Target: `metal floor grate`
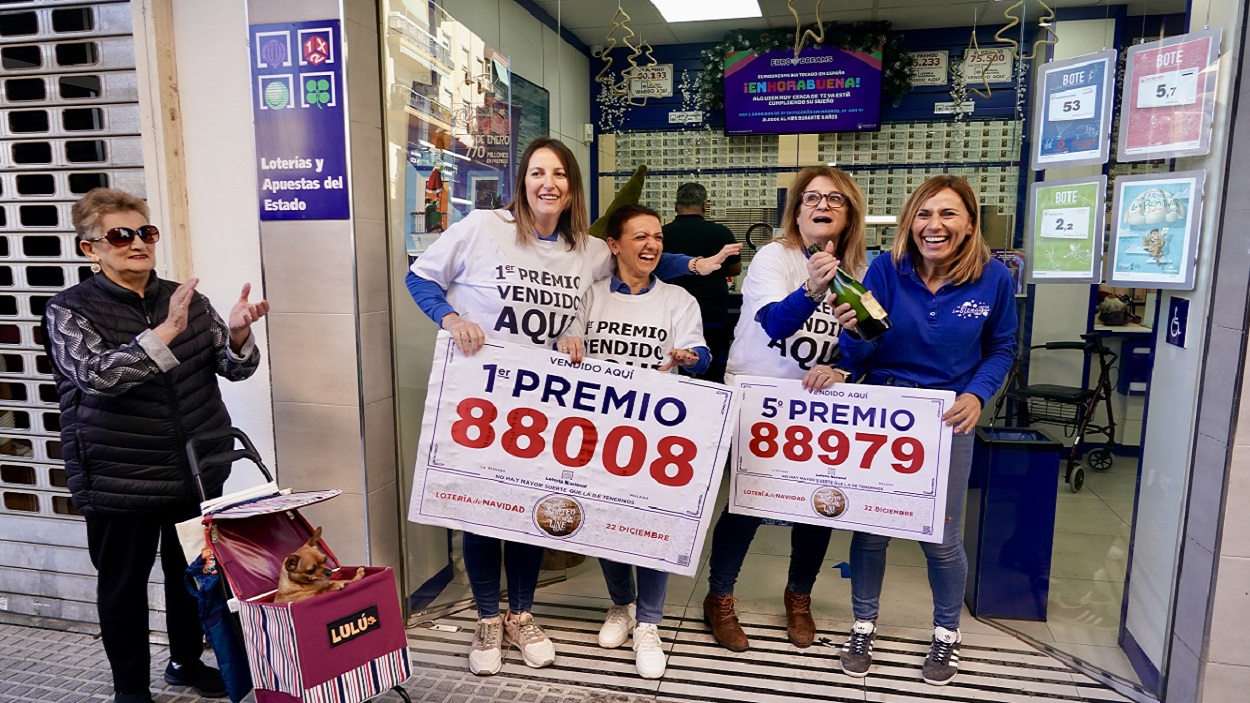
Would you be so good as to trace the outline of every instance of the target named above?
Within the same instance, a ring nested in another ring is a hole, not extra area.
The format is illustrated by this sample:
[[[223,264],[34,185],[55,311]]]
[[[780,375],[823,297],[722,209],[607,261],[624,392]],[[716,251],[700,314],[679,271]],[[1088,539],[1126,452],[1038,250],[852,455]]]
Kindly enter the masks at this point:
[[[801,651],[786,640],[784,617],[739,613],[751,643],[750,651],[733,653],[715,644],[697,609],[667,608],[660,632],[670,657],[665,677],[651,682],[638,677],[629,645],[613,650],[599,648],[596,640],[606,600],[560,595],[560,602],[536,603],[534,613],[558,647],[557,665],[543,669],[526,668],[515,649],[507,650],[501,676],[546,683],[602,689],[666,701],[746,701],[765,703],[796,701],[985,702],[1023,703],[1036,700],[1121,702],[1129,699],[1010,636],[965,633],[961,650],[960,673],[953,683],[940,689],[920,681],[920,670],[929,642],[916,637],[918,630],[881,627],[876,642],[873,668],[866,679],[854,680],[838,671],[837,656],[849,622],[831,628],[817,621],[830,646],[816,645]],[[440,618],[437,622],[461,627],[457,633],[440,632],[419,626],[408,630],[414,665],[466,671],[466,654],[472,640],[475,612],[467,610]]]

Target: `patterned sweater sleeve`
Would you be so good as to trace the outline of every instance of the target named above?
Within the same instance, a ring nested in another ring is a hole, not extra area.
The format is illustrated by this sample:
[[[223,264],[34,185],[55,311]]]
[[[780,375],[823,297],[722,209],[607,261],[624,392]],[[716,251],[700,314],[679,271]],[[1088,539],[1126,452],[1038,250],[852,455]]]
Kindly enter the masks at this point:
[[[259,365],[260,353],[255,344],[255,335],[250,333],[237,355],[230,349],[228,328],[206,297],[202,298],[211,316],[212,342],[218,354],[217,374],[232,382],[246,379],[253,375]]]
[[[172,361],[168,369],[178,362],[151,330],[145,330],[131,342],[115,348],[108,348],[99,334],[85,317],[59,305],[48,305],[46,312],[45,332],[48,336],[50,352],[58,369],[85,393],[101,396],[116,396],[149,379],[163,370],[162,366]],[[147,350],[150,346],[159,355],[158,345],[169,358],[159,361]]]

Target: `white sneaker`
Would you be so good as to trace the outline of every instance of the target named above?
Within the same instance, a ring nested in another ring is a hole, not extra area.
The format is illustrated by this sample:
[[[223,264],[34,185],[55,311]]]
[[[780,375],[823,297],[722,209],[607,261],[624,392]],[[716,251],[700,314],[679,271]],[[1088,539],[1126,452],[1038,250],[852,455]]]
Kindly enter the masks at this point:
[[[497,617],[478,620],[471,649],[469,653],[469,669],[473,674],[482,676],[493,675],[500,671],[502,662],[501,648],[503,629],[503,622],[501,617]]]
[[[635,604],[632,603],[626,606],[613,605],[608,611],[604,622],[598,634],[598,643],[601,648],[618,648],[628,640],[630,632],[635,628]]]
[[[633,633],[633,646],[636,653],[636,667],[640,676],[645,679],[658,679],[664,674],[666,667],[666,656],[662,648],[662,644],[657,625],[653,623],[637,623]]]
[[[507,640],[515,644],[521,652],[525,664],[532,668],[540,668],[552,665],[556,656],[554,644],[546,635],[542,628],[534,621],[531,613],[523,612],[516,614],[510,612],[504,620],[504,635]]]

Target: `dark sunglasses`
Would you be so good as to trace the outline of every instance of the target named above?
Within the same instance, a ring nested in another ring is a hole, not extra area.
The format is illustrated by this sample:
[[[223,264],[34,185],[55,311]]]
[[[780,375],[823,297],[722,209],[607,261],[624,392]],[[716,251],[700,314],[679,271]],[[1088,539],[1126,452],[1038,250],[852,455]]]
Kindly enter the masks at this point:
[[[107,240],[110,245],[118,247],[129,246],[137,235],[144,243],[151,244],[157,242],[160,237],[160,233],[156,225],[145,225],[136,230],[123,227],[110,228],[102,237],[84,240],[92,243]]]

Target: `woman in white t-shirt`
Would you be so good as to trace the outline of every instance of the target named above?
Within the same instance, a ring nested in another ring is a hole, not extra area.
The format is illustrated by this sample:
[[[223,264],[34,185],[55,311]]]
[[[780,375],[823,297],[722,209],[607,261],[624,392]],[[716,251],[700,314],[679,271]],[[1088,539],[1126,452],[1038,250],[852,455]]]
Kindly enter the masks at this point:
[[[654,272],[663,251],[663,227],[658,213],[642,205],[627,205],[614,212],[607,223],[607,243],[616,261],[613,275],[592,285],[587,294],[580,325],[584,330],[584,356],[666,372],[682,368],[692,374],[704,372],[712,358],[703,336],[701,316],[697,301],[685,289],[659,281]],[[627,641],[632,629],[637,671],[645,679],[659,678],[665,672],[666,662],[657,625],[662,620],[668,574],[659,570],[599,559],[613,604],[597,637],[600,647],[617,648]]]
[[[581,339],[567,338],[590,284],[611,274],[612,256],[603,241],[588,236],[587,206],[579,167],[570,149],[557,140],[544,138],[533,141],[520,158],[512,203],[502,210],[475,210],[444,232],[412,266],[405,283],[422,311],[449,333],[463,354],[475,354],[488,338],[558,349],[580,359]],[[501,667],[503,638],[517,645],[527,666],[542,667],[555,663],[555,646],[530,615],[544,548],[465,532],[462,545],[465,565],[480,617],[469,656],[469,670],[478,675],[496,674]],[[660,277],[713,273],[735,249],[728,247],[714,258],[665,257],[658,270]],[[509,612],[505,618],[499,611],[501,562],[507,575]]]
[[[733,375],[744,374],[801,380],[804,388],[813,392],[847,379],[849,373],[839,368],[838,327],[832,308],[826,301],[830,283],[839,265],[858,277],[866,269],[865,200],[855,181],[842,170],[822,166],[803,168],[790,186],[782,218],[785,236],[766,245],[755,254],[744,281],[742,310],[728,359],[726,379],[731,383]],[[709,570],[709,592],[704,601],[704,614],[717,642],[731,650],[744,651],[750,645],[733,608],[733,588],[761,518],[726,512],[721,514],[713,531]],[[831,528],[794,522],[792,529],[789,575],[783,598],[787,615],[787,631],[790,641],[798,647],[808,647],[815,637],[815,626],[810,610],[810,594],[829,544]]]

